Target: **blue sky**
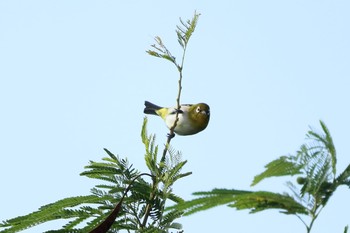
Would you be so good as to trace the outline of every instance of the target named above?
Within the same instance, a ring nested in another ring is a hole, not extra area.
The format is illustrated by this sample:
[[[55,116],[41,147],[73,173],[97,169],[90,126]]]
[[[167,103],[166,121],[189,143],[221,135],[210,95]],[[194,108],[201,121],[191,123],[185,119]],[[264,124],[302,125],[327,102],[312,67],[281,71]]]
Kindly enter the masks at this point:
[[[0,146],[1,165],[0,173],[2,188],[0,203],[0,221],[32,212],[41,206],[65,197],[86,194],[97,182],[78,176],[90,159],[97,161],[106,156],[103,147],[128,159],[141,171],[145,171],[143,146],[140,139],[140,132],[143,119],[143,101],[148,100],[160,105],[174,105],[177,91],[177,71],[170,63],[149,56],[144,52],[154,43],[153,36],[160,36],[175,56],[179,56],[181,51],[177,43],[175,28],[180,18],[190,19],[196,9],[201,15],[197,28],[190,42],[185,64],[182,103],[207,102],[211,108],[211,120],[207,129],[199,134],[187,137],[176,136],[172,145],[182,152],[184,159],[189,160],[184,171],[192,171],[193,175],[177,183],[173,190],[188,200],[192,192],[223,188],[266,190],[279,192],[288,191],[284,179],[268,179],[252,189],[250,184],[254,176],[262,171],[265,164],[281,155],[294,153],[304,141],[309,125],[319,129],[319,119],[324,121],[332,133],[338,153],[338,171],[342,171],[350,162],[348,142],[349,123],[350,51],[349,15],[350,3],[346,1],[196,1],[189,2],[182,0],[173,2],[155,1],[32,1],[2,0],[0,4]],[[220,207],[179,220],[187,232],[305,232],[304,226],[297,218],[280,214],[274,210],[253,215],[225,207]],[[340,213],[350,208],[349,190],[342,188],[335,194],[316,222],[313,230],[318,233],[342,232],[345,225],[350,224],[349,216]],[[157,142],[162,146],[168,131],[161,119],[150,115],[148,132],[157,134]],[[44,225],[23,232],[39,232],[59,226],[60,222]]]

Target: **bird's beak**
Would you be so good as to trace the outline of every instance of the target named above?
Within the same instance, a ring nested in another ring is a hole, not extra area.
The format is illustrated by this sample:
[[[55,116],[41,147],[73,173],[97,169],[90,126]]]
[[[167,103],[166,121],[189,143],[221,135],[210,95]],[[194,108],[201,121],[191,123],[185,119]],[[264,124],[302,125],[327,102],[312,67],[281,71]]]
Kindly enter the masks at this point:
[[[201,113],[205,115],[209,115],[211,113],[208,111],[202,110]]]

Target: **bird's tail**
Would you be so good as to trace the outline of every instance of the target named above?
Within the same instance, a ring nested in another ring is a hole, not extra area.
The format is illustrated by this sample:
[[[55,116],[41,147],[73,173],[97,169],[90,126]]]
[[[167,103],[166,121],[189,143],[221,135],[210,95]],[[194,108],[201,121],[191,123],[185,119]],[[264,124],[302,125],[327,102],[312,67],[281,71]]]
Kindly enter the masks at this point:
[[[150,102],[146,101],[145,101],[144,105],[145,103],[144,113],[146,114],[159,115],[155,112],[158,110],[162,108],[162,107],[156,105]]]

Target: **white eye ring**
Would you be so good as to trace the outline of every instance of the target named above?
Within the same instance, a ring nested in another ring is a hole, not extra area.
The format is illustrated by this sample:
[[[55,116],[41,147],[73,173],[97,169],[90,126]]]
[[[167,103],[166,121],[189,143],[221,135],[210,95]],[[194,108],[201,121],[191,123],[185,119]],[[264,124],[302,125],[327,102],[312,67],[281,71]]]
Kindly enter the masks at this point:
[[[199,106],[198,106],[196,110],[196,111],[198,114],[201,110]]]

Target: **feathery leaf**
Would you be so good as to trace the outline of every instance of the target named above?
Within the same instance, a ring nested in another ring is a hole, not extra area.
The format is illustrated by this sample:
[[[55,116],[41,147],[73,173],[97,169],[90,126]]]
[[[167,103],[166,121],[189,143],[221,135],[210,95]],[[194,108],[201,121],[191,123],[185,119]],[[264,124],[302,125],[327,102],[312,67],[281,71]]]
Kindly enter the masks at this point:
[[[261,181],[266,178],[274,177],[291,175],[292,176],[298,174],[302,174],[301,167],[302,169],[302,165],[298,164],[290,157],[285,156],[281,156],[281,157],[271,162],[265,166],[266,170],[260,174],[254,177],[254,179],[251,185],[252,186],[256,185],[257,184]]]

